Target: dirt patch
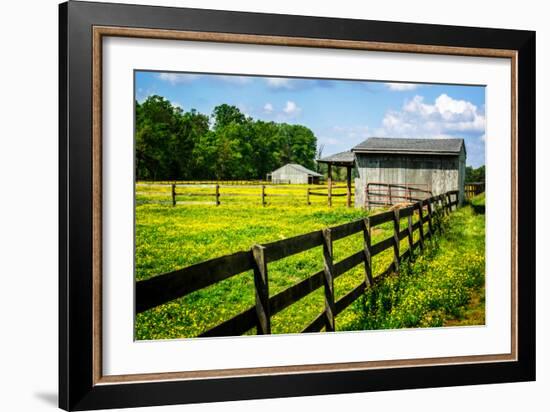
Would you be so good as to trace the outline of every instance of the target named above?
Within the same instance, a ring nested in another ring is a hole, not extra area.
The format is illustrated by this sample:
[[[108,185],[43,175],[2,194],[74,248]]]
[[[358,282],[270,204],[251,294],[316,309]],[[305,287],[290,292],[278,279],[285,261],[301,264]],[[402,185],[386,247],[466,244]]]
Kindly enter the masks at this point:
[[[456,326],[479,325],[485,325],[485,288],[480,288],[482,289],[473,291],[470,301],[464,308],[460,316],[453,319],[448,319],[444,322],[444,326]]]

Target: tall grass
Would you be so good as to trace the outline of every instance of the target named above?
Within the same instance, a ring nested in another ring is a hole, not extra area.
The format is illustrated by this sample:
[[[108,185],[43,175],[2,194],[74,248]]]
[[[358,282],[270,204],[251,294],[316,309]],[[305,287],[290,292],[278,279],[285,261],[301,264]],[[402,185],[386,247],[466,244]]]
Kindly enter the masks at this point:
[[[485,225],[484,216],[473,213],[472,208],[468,206],[453,213],[444,226],[444,232],[433,241],[428,243],[425,252],[414,260],[402,264],[398,275],[392,275],[375,288],[367,291],[352,309],[355,315],[345,327],[362,330],[425,327],[436,327],[451,324],[469,325],[474,324],[484,324],[485,238]],[[476,296],[477,316],[470,316],[472,307],[468,306],[472,298]]]

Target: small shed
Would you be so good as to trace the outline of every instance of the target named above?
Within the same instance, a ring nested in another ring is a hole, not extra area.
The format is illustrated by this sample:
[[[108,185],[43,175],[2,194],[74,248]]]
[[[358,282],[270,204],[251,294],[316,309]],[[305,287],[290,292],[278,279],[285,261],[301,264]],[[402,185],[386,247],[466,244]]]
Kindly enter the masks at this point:
[[[390,197],[390,203],[399,203],[401,198],[399,194],[393,193],[394,197],[391,201],[391,186],[396,187],[398,191],[402,185],[410,196],[411,190],[418,189],[419,197],[423,198],[429,195],[437,195],[452,190],[459,190],[459,203],[463,203],[464,193],[466,151],[463,139],[427,139],[383,138],[371,137],[351,149],[354,154],[359,177],[355,181],[355,207],[362,207],[369,206],[369,193],[387,196],[384,190],[388,190]]]
[[[314,171],[308,169],[301,165],[289,163],[273,171],[272,173],[268,174],[268,180],[270,180],[274,183],[307,184],[318,184],[322,175]]]

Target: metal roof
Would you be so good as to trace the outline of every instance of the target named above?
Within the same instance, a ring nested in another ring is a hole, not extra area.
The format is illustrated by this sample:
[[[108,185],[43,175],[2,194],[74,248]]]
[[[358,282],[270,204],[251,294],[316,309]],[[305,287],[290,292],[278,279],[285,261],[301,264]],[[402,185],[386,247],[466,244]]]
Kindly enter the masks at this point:
[[[350,151],[345,151],[328,156],[317,160],[317,162],[324,163],[328,163],[338,165],[353,165],[355,160],[355,154]]]
[[[293,164],[289,163],[273,171],[272,173],[274,173],[287,166],[292,168],[302,173],[314,176],[322,177],[323,175],[320,174],[314,171],[310,170],[299,164]]]
[[[418,139],[396,138],[388,138],[370,137],[350,150],[356,153],[383,153],[412,154],[430,154],[453,155],[459,155],[464,145],[464,140],[459,138],[453,139]]]

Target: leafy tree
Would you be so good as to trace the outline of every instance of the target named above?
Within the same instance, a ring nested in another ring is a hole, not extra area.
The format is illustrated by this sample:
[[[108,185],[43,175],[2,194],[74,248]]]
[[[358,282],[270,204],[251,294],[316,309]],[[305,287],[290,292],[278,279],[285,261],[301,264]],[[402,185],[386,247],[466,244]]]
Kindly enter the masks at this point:
[[[246,118],[244,114],[235,106],[230,105],[226,104],[221,104],[223,105],[216,106],[213,111],[214,125],[214,129],[218,129],[227,126],[232,123],[241,124],[245,122]]]
[[[485,165],[483,165],[478,168],[474,168],[470,166],[466,166],[465,173],[465,182],[468,183],[481,182],[485,182]]]
[[[136,156],[137,172],[138,178],[153,179],[157,179],[162,178],[169,174],[170,155],[168,146],[173,139],[176,126],[176,120],[174,108],[169,101],[159,96],[151,96],[142,104],[136,103]]]
[[[271,171],[289,162],[301,164],[310,169],[315,167],[316,138],[312,131],[303,126],[255,120],[244,115],[237,107],[225,104],[215,107],[210,117],[195,110],[185,111],[172,105],[167,99],[156,95],[150,97],[141,104],[136,101],[136,173],[138,179],[166,180],[179,179],[191,180],[196,179],[262,179]],[[210,118],[214,124],[211,128]]]

